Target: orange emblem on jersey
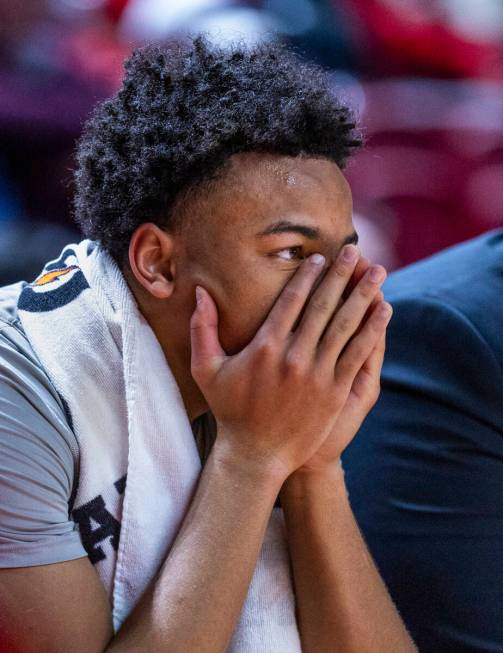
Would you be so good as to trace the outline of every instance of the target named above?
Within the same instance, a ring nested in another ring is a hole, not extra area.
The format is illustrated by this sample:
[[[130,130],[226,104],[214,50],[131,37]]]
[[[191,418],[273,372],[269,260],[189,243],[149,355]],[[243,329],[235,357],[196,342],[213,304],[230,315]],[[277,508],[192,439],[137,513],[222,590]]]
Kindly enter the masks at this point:
[[[39,277],[33,284],[35,286],[41,286],[47,284],[56,279],[67,274],[79,266],[73,265],[66,268],[51,271]]]

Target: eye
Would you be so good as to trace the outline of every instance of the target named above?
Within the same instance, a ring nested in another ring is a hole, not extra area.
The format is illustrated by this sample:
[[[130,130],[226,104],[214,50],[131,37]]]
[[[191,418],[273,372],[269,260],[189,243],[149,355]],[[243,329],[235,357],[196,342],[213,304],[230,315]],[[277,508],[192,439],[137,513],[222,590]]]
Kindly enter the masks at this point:
[[[303,246],[293,246],[295,247],[284,248],[275,254],[284,260],[288,260],[303,259],[304,257],[302,254],[303,250]],[[293,254],[293,256],[281,256],[285,252]]]

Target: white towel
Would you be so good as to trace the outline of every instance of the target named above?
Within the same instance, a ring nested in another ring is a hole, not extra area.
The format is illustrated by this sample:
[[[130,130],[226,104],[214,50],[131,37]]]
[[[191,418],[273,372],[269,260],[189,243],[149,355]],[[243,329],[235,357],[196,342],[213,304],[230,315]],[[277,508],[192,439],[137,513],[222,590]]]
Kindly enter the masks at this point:
[[[64,248],[59,258],[46,264],[40,276],[31,284],[25,286],[19,298],[18,311],[26,334],[53,384],[65,403],[80,449],[79,483],[72,513],[92,561],[108,593],[113,615],[114,630],[118,630],[168,555],[182,522],[201,471],[201,464],[191,427],[178,387],[155,335],[142,315],[120,270],[112,258],[95,241],[85,240]],[[297,626],[283,512],[276,507],[272,513],[250,587],[228,651],[232,653],[299,653],[301,649]]]

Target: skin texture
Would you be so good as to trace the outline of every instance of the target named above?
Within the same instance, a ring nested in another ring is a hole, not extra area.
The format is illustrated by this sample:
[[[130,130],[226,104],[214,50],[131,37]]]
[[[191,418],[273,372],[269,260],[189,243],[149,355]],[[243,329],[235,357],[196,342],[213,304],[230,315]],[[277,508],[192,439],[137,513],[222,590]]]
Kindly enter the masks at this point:
[[[130,242],[130,270],[124,271],[141,309],[157,337],[180,388],[190,419],[211,408],[218,423],[217,437],[176,540],[158,574],[115,638],[97,574],[87,559],[23,570],[0,570],[0,649],[34,652],[138,653],[152,650],[215,653],[226,651],[251,580],[273,504],[279,492],[285,513],[303,651],[333,653],[335,642],[340,653],[412,653],[416,650],[397,613],[362,540],[347,500],[339,457],[377,397],[384,347],[384,335],[390,312],[379,290],[385,275],[381,266],[372,266],[380,277],[372,283],[368,260],[343,261],[342,254],[357,248],[342,243],[353,240],[350,190],[337,166],[329,161],[248,154],[233,157],[222,179],[183,207],[190,215],[179,232],[168,233],[149,222],[138,228]],[[290,220],[321,231],[315,240],[297,233],[257,236],[277,220]],[[78,603],[54,589],[71,578],[79,590]],[[325,256],[325,265],[315,264],[311,255],[319,252]],[[204,288],[196,309],[195,285]]]
[[[132,237],[130,247],[130,269],[124,272],[143,313],[147,318],[162,347],[180,388],[191,420],[208,410],[207,403],[190,373],[190,319],[195,307],[195,286],[200,285],[208,291],[216,303],[219,316],[219,336],[223,349],[229,354],[236,353],[249,343],[287,282],[305,257],[316,252],[324,255],[329,266],[345,242],[356,242],[352,218],[352,199],[349,185],[337,166],[330,161],[248,153],[232,156],[223,181],[207,194],[191,202],[181,233],[171,236],[150,223],[143,224]],[[274,223],[287,220],[319,229],[323,238],[311,239],[297,233],[282,233],[261,237],[256,235]],[[297,251],[284,251],[297,246]]]

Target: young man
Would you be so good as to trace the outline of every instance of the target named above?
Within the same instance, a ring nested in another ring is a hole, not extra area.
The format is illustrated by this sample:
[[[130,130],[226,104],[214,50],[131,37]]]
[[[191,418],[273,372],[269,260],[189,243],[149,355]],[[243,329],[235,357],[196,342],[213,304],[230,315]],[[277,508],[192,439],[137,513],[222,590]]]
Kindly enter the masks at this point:
[[[351,217],[351,194],[340,169],[358,140],[348,112],[331,96],[322,73],[275,46],[220,51],[200,38],[180,49],[138,51],[127,64],[122,91],[98,109],[85,128],[78,150],[76,216],[88,240],[67,247],[32,284],[21,283],[4,289],[1,361],[0,649],[28,652],[241,651],[411,652],[416,651],[369,556],[349,506],[339,457],[377,397],[389,309],[379,289],[386,271],[359,257]]]

